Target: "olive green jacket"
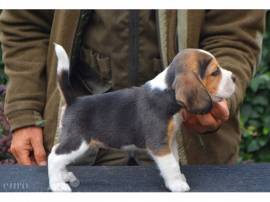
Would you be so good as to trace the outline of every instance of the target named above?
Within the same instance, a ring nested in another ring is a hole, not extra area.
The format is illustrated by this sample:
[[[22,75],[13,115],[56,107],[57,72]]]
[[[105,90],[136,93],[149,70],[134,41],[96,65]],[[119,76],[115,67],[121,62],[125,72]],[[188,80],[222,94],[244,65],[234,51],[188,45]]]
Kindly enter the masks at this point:
[[[163,67],[167,66],[178,51],[185,48],[201,48],[209,51],[216,56],[221,66],[230,70],[236,75],[237,79],[236,83],[237,89],[233,97],[228,100],[231,115],[229,121],[222,126],[215,134],[198,135],[183,128],[183,135],[178,137],[180,147],[179,151],[183,162],[191,164],[216,163],[231,163],[236,162],[241,138],[239,124],[239,106],[243,100],[247,86],[255,72],[259,57],[261,48],[265,12],[251,10],[247,11],[211,10],[207,11],[199,10],[187,10],[171,11],[160,10],[156,11],[159,46]],[[45,120],[44,133],[45,146],[48,151],[52,148],[59,122],[60,95],[56,83],[56,60],[53,47],[53,41],[63,45],[71,59],[71,68],[76,64],[82,36],[82,31],[89,17],[89,12],[76,10],[60,10],[54,11],[36,10],[29,11],[18,10],[14,11],[2,11],[0,18],[0,38],[3,49],[3,58],[5,65],[5,70],[9,78],[5,107],[5,113],[9,120],[13,131],[20,128],[39,124],[41,120]]]

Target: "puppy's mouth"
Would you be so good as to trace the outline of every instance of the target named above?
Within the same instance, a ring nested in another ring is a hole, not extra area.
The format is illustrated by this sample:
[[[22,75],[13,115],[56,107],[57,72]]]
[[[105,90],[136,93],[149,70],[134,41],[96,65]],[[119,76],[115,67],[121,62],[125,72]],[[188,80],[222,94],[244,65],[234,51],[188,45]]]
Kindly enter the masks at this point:
[[[213,102],[222,102],[220,101],[224,100],[224,98],[219,96],[213,95],[211,95],[211,98]]]

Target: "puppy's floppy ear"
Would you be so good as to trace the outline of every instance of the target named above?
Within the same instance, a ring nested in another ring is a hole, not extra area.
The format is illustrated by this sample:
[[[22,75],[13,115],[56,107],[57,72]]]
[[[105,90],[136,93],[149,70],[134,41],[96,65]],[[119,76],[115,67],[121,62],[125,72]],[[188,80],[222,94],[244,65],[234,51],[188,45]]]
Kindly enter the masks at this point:
[[[175,91],[176,100],[181,104],[190,112],[196,114],[201,114],[208,113],[212,108],[212,100],[208,92],[198,77],[194,72],[190,71],[186,72],[183,72],[175,77],[174,84],[173,82],[173,87]]]

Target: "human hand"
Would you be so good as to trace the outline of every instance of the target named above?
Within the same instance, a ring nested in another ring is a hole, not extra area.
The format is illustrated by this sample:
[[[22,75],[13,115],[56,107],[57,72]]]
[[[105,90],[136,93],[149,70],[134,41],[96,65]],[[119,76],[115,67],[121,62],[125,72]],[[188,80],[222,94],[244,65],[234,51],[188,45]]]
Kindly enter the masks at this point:
[[[29,165],[36,164],[40,166],[43,166],[47,164],[46,155],[46,153],[43,144],[43,133],[41,128],[37,127],[26,127],[28,128],[24,128],[16,130],[12,135],[12,139],[10,149],[11,152],[14,156],[19,164],[24,165]]]
[[[228,105],[226,100],[221,100],[223,101],[213,103],[213,107],[211,111],[209,113],[202,115],[191,114],[185,110],[182,111],[183,121],[184,126],[188,129],[193,130],[197,132],[202,134],[204,133],[216,131],[221,125],[229,119],[229,112]]]

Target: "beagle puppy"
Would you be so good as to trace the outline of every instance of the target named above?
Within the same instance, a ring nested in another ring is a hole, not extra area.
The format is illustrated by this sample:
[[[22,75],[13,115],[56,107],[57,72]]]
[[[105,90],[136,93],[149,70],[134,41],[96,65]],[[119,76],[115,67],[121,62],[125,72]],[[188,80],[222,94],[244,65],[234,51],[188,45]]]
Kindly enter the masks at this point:
[[[66,169],[66,166],[82,156],[88,151],[101,147],[110,147],[121,148],[130,145],[134,145],[140,148],[146,148],[156,163],[165,182],[166,187],[171,191],[178,192],[188,191],[190,189],[183,174],[180,169],[177,145],[175,134],[176,126],[180,124],[176,122],[175,115],[183,108],[193,113],[198,114],[208,113],[212,107],[212,103],[230,97],[233,93],[235,89],[235,78],[230,71],[221,68],[213,55],[208,52],[198,49],[186,49],[177,54],[170,65],[153,79],[140,86],[116,91],[98,95],[93,95],[77,97],[73,94],[71,85],[69,81],[69,59],[65,51],[62,46],[55,44],[55,50],[58,61],[57,70],[59,86],[66,102],[66,107],[61,121],[62,127],[60,133],[60,143],[54,146],[48,158],[48,166],[49,184],[52,191],[71,191],[69,184],[78,183],[78,181],[74,174]]]

